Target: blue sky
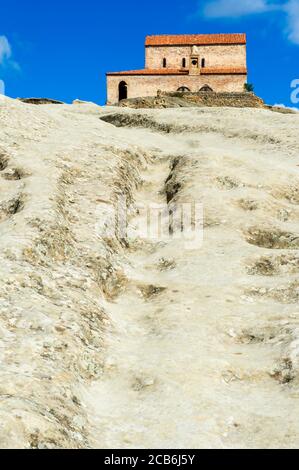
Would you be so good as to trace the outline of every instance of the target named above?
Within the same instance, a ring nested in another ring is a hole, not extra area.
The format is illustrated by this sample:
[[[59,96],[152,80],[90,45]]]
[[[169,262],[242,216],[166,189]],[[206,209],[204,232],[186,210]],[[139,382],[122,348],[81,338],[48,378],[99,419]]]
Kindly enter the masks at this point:
[[[291,82],[297,79],[299,87],[299,0],[153,0],[149,1],[123,0],[104,1],[92,0],[79,1],[59,0],[44,1],[34,0],[11,0],[4,4],[2,0],[0,22],[0,79],[4,81],[7,95],[14,97],[42,96],[55,98],[68,102],[78,98],[103,104],[106,96],[104,72],[144,68],[144,39],[147,34],[219,33],[246,32],[248,36],[248,57],[249,81],[254,83],[256,92],[270,104],[282,103],[288,106],[299,106],[291,101]]]

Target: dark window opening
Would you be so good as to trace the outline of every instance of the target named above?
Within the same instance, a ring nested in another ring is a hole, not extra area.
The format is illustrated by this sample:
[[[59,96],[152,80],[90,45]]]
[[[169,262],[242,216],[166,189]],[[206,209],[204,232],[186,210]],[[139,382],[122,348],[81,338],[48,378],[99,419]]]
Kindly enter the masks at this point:
[[[208,85],[206,84],[198,91],[203,92],[213,92],[213,89]]]
[[[167,66],[167,61],[165,57],[163,60],[163,68],[166,68]]]
[[[190,92],[190,89],[188,87],[184,86],[180,87],[179,87],[177,91],[180,92]]]
[[[183,58],[182,61],[182,67],[185,68],[186,66],[186,58]]]
[[[201,61],[201,67],[204,68],[205,68],[205,61],[204,57]]]
[[[192,65],[194,66],[198,66],[198,60],[197,59],[193,59],[192,61]]]
[[[126,82],[123,81],[119,83],[119,101],[123,100],[128,98],[128,87],[126,83]]]

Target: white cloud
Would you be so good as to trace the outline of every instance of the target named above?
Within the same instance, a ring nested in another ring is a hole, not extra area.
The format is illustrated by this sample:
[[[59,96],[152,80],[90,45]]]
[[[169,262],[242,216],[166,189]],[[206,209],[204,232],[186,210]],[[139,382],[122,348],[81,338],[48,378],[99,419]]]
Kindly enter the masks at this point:
[[[12,59],[12,48],[7,38],[7,37],[2,35],[1,37],[0,35],[0,67],[8,67],[14,69],[14,70],[19,72],[21,70],[20,66],[16,61]]]
[[[287,109],[292,110],[299,113],[299,109],[295,107],[285,106],[287,105],[281,104],[274,104],[273,107],[283,108]]]
[[[287,31],[290,41],[294,43],[299,45],[299,0],[289,0],[285,6],[284,4],[284,9],[287,15],[288,19]]]
[[[5,60],[9,59],[11,57],[12,53],[11,47],[7,38],[5,37],[7,36],[0,36],[0,64],[3,64]]]
[[[299,0],[211,0],[203,7],[203,13],[206,18],[239,18],[244,16],[261,14],[275,11],[285,15],[286,21],[286,30],[289,40],[294,43],[299,45]]]
[[[266,0],[212,0],[205,6],[204,11],[205,16],[213,18],[230,17],[238,17],[245,16],[253,14],[259,14],[278,9],[280,6],[276,3],[270,2]]]

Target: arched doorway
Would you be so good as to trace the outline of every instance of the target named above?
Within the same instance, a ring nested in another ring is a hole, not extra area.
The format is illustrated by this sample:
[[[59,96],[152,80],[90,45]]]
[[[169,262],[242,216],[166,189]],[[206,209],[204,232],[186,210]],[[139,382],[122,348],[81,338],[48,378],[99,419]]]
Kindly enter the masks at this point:
[[[128,95],[128,87],[126,82],[122,81],[119,84],[119,101],[126,99],[127,99]]]
[[[190,92],[190,89],[189,88],[185,86],[180,86],[182,87],[179,87],[177,91],[180,92]]]
[[[202,88],[201,87],[199,91],[202,92],[213,92],[213,90],[210,86],[206,84],[206,86],[205,84]]]

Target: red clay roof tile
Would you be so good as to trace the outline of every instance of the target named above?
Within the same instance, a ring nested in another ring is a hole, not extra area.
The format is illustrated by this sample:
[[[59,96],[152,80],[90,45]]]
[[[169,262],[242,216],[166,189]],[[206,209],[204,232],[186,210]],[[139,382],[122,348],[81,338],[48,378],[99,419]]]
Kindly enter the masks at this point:
[[[246,44],[246,34],[210,34],[176,35],[161,35],[147,36],[145,46],[166,46],[175,45],[179,46],[186,45],[195,45],[232,44]]]
[[[189,69],[184,70],[180,69],[170,69],[164,68],[162,69],[147,69],[127,71],[117,72],[109,72],[105,75],[117,75],[115,76],[124,75],[130,76],[135,75],[189,75]],[[226,74],[247,74],[247,69],[244,67],[216,68],[209,67],[211,68],[201,68],[201,75]]]
[[[147,69],[137,70],[118,72],[110,72],[106,74],[108,75],[186,75],[190,72],[188,70],[172,69],[162,68],[164,69]]]
[[[206,68],[202,68],[201,70],[201,74],[204,75],[224,74],[247,74],[247,70],[246,67],[234,67],[226,68],[212,67],[208,67]]]

